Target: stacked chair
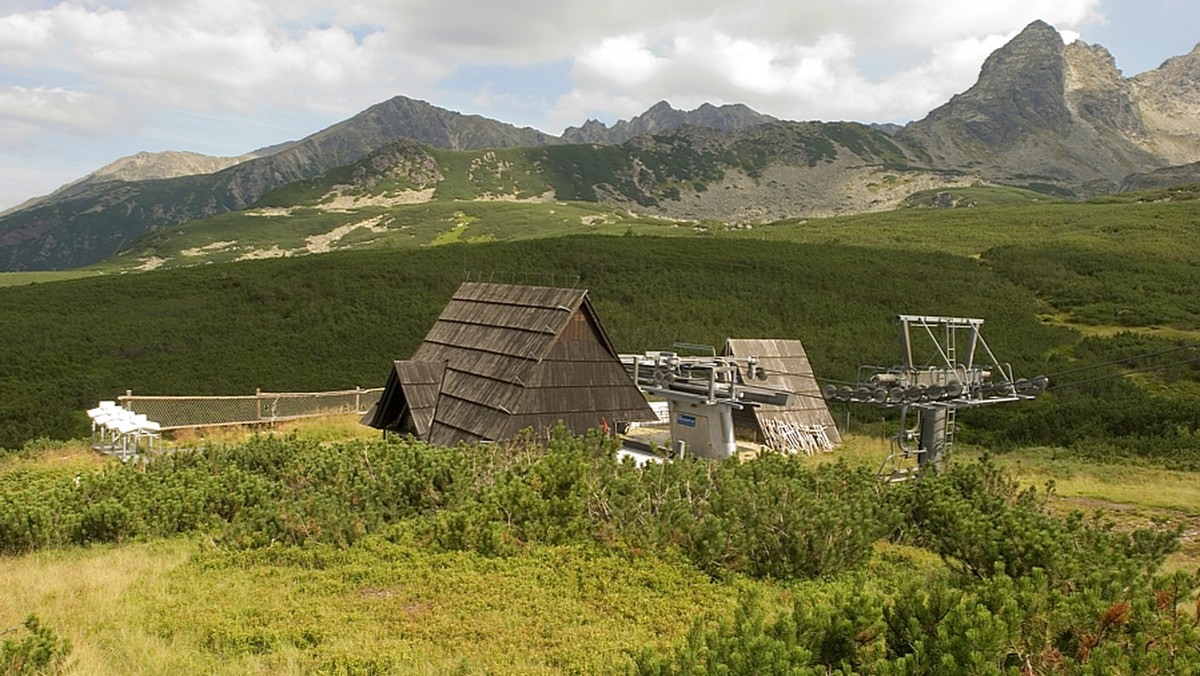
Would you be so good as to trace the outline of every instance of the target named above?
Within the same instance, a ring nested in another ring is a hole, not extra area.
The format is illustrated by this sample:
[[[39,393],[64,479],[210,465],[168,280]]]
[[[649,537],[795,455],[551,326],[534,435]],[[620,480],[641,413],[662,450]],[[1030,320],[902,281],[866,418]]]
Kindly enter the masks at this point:
[[[94,449],[126,459],[134,455],[161,449],[161,427],[159,423],[148,420],[146,415],[138,414],[119,406],[113,401],[101,401],[97,407],[87,411],[92,423],[92,444]]]

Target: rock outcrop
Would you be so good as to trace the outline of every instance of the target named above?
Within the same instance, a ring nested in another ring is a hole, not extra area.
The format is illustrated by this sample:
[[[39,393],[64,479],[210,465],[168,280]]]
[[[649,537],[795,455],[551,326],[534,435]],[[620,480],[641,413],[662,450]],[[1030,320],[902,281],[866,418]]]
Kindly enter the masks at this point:
[[[581,127],[570,127],[565,130],[561,138],[565,143],[621,144],[639,136],[660,133],[686,126],[702,127],[727,132],[776,121],[776,118],[759,113],[742,104],[716,106],[706,103],[691,112],[674,109],[667,101],[660,101],[644,113],[629,120],[620,120],[610,128],[597,120],[589,120]]]
[[[971,171],[986,179],[1005,181],[1020,179],[1056,183],[1084,195],[1111,191],[1130,173],[1152,171],[1168,163],[1143,147],[1146,131],[1140,119],[1133,86],[1123,79],[1106,49],[1079,43],[1065,46],[1057,30],[1038,20],[987,59],[976,85],[898,133],[896,139],[915,149],[933,166]]]
[[[1134,77],[1130,83],[1146,132],[1141,142],[1143,147],[1173,165],[1186,164],[1200,161],[1200,44],[1188,54],[1170,59],[1156,69]]]

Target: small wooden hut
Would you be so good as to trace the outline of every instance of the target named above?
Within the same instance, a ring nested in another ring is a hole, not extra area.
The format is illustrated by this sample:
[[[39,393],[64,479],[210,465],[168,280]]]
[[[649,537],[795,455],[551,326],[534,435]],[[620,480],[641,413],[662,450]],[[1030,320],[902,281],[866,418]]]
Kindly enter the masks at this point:
[[[764,445],[786,452],[812,452],[818,450],[828,450],[841,443],[840,436],[826,405],[801,342],[797,340],[751,339],[728,339],[723,354],[735,357],[757,356],[759,365],[767,374],[766,385],[781,388],[794,393],[793,403],[787,406],[765,405],[734,411],[734,427],[746,430]]]
[[[445,370],[445,364],[434,362],[396,361],[380,399],[364,421],[368,425],[381,429],[412,435],[423,439],[427,437],[433,418]]]
[[[626,373],[584,290],[466,282],[460,287],[409,361],[396,362],[379,404],[363,419],[366,424],[387,431],[410,433],[434,445],[505,439],[528,427],[542,433],[562,422],[571,432],[580,433],[592,428],[615,427],[618,423],[656,421],[654,412]]]

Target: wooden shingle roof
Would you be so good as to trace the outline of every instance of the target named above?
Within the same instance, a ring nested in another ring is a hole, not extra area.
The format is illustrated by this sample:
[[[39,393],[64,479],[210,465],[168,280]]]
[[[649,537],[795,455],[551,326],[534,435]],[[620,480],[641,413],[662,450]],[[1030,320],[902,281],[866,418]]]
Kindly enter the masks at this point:
[[[760,426],[766,432],[781,424],[802,429],[821,426],[830,443],[840,444],[840,436],[823,398],[804,349],[799,340],[764,339],[728,339],[724,354],[736,357],[756,356],[759,364],[767,373],[766,385],[783,388],[796,394],[793,403],[787,406],[763,405],[753,409]]]
[[[396,361],[380,399],[373,408],[364,418],[363,423],[377,428],[412,434],[420,438],[426,438],[431,425],[446,365],[435,362]]]
[[[408,363],[431,363],[445,365],[437,400],[425,440],[436,445],[504,439],[529,426],[539,431],[554,427],[559,420],[577,434],[605,424],[653,420],[653,412],[626,373],[583,290],[467,282],[459,288]]]

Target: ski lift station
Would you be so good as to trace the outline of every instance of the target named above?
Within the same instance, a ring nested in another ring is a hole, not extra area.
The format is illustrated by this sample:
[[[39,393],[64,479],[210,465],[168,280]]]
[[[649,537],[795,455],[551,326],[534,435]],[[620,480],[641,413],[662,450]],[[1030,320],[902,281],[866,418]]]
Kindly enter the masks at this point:
[[[1045,388],[1045,379],[1013,380],[1010,368],[996,360],[978,332],[983,320],[902,315],[899,319],[902,350],[900,364],[892,368],[863,367],[856,387],[819,387],[802,346],[798,340],[729,339],[718,354],[716,348],[677,344],[672,351],[617,354],[584,290],[471,282],[461,285],[410,359],[393,363],[384,392],[362,421],[386,433],[409,434],[434,445],[504,440],[529,427],[541,434],[561,424],[577,435],[598,428],[616,433],[657,424],[659,443],[673,454],[723,459],[751,446],[787,453],[810,453],[834,449],[841,441],[825,401],[858,402],[899,409],[902,425],[890,462],[913,458],[919,463],[939,462],[952,441],[954,414],[957,408],[1030,398]],[[919,339],[933,345],[936,361],[919,363],[912,347]]]

